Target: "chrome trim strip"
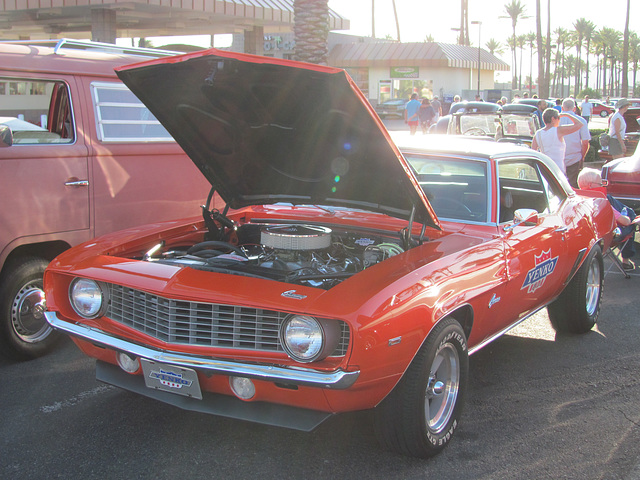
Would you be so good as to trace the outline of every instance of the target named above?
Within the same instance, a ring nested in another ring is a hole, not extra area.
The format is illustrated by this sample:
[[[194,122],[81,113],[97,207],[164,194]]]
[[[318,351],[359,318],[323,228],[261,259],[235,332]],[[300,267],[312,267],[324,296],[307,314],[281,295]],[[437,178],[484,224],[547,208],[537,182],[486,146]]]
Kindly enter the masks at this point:
[[[45,312],[46,321],[54,328],[102,347],[113,349],[155,361],[195,369],[210,374],[220,374],[246,377],[288,385],[299,385],[340,390],[349,388],[353,385],[359,376],[360,371],[348,372],[339,369],[332,372],[324,372],[307,368],[242,363],[231,361],[159,350],[134,343],[82,324],[68,322],[58,317],[57,312]]]
[[[547,304],[545,304],[529,314],[525,316],[493,335],[468,350],[468,354],[472,355],[485,346],[503,335],[543,309],[546,308]]]

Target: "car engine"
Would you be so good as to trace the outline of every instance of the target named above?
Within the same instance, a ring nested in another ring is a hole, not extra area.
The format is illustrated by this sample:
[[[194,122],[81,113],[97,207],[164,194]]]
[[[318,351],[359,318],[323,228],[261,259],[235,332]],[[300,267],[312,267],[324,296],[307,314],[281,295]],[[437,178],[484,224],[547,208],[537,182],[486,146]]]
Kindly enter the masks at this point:
[[[228,273],[269,279],[290,283],[328,289],[354,274],[404,251],[397,238],[384,238],[379,234],[371,235],[364,233],[334,230],[323,226],[294,224],[290,225],[268,225],[249,224],[239,227],[235,232],[236,242],[210,240],[201,242],[184,249],[176,248],[157,254],[149,252],[144,256],[145,260],[215,272]]]

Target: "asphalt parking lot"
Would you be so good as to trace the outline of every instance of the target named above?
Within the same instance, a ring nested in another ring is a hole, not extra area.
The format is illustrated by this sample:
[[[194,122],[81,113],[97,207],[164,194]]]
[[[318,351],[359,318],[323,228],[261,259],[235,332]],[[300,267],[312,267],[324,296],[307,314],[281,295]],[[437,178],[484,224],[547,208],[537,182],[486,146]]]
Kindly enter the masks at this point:
[[[309,434],[183,411],[96,382],[93,360],[83,356],[69,340],[47,357],[19,364],[0,359],[2,421],[0,425],[0,479],[85,479],[265,478],[340,478],[354,476],[362,478],[517,479],[640,479],[640,354],[638,350],[640,267],[627,280],[607,260],[604,299],[598,327],[586,335],[555,335],[544,311],[471,357],[468,399],[461,424],[452,443],[442,454],[428,461],[403,457],[381,450],[374,437],[369,411],[334,417]]]

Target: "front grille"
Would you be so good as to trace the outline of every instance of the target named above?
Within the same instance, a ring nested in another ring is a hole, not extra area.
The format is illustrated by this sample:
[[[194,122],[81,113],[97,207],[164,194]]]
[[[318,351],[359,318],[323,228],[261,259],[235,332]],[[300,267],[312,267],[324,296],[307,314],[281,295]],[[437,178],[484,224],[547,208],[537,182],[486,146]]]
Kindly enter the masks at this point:
[[[172,344],[241,349],[261,351],[280,352],[284,351],[279,340],[279,328],[288,314],[283,312],[239,306],[185,301],[169,299],[126,287],[109,284],[109,301],[106,316],[115,321],[162,341]],[[347,350],[349,341],[349,328],[345,322],[339,321],[342,333],[340,341],[332,356],[344,356]]]

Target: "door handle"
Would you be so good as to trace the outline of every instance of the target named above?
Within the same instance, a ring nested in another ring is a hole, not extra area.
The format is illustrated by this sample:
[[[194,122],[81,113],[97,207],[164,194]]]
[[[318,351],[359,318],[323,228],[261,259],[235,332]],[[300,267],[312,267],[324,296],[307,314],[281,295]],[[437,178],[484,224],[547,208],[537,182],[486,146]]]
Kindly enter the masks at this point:
[[[89,181],[87,180],[80,180],[74,177],[65,182],[65,186],[75,187],[84,186],[89,186]]]
[[[563,226],[555,229],[554,232],[558,232],[563,233],[567,232],[568,228],[569,227]]]

